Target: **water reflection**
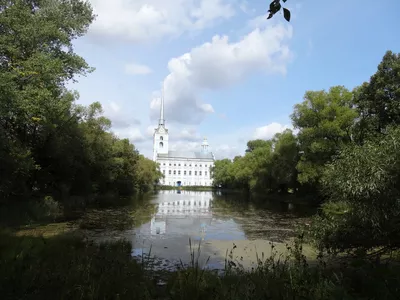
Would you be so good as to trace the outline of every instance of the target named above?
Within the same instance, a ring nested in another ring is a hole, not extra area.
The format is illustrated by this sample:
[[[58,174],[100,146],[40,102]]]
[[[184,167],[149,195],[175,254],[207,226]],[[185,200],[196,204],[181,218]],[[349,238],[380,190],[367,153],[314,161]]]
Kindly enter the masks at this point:
[[[161,191],[153,201],[156,206],[156,212],[152,217],[151,221],[139,227],[136,232],[139,236],[149,239],[160,239],[164,238],[173,239],[178,237],[184,237],[187,243],[188,239],[197,240],[222,239],[224,240],[237,239],[245,239],[243,231],[238,224],[229,218],[223,220],[213,214],[213,196],[212,192],[179,191]]]
[[[258,245],[268,245],[268,241],[282,242],[294,235],[293,230],[309,216],[311,211],[292,204],[276,201],[269,201],[253,202],[243,201],[242,195],[189,191],[172,191],[161,191],[152,198],[151,203],[155,206],[154,213],[150,216],[151,220],[131,231],[126,231],[126,237],[131,239],[135,248],[134,253],[147,252],[151,247],[152,254],[170,261],[190,258],[188,246],[188,240],[202,242],[202,250],[205,257],[211,256],[215,258],[214,263],[222,264],[225,257],[221,257],[221,253],[225,254],[225,248],[239,242],[253,241]]]
[[[185,229],[182,233],[190,227],[198,228],[200,224],[200,231],[204,232],[207,225],[211,224],[212,215],[210,206],[211,206],[212,195],[203,194],[198,197],[192,197],[194,196],[189,194],[183,195],[180,190],[178,195],[182,195],[182,199],[163,199],[166,201],[156,204],[156,210],[157,210],[150,223],[150,231],[152,235],[159,234],[167,234],[166,230],[168,226],[169,231],[176,232],[181,228]]]

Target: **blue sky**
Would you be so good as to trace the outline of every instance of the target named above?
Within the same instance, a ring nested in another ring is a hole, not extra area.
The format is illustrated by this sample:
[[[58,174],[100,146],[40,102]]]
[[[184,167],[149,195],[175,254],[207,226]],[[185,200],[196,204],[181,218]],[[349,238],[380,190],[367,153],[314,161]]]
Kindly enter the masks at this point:
[[[89,30],[88,35],[75,41],[75,51],[86,59],[96,70],[87,76],[78,78],[79,82],[69,86],[80,93],[80,104],[89,104],[97,100],[102,103],[105,115],[113,121],[113,129],[119,136],[129,138],[144,156],[152,157],[152,132],[157,124],[161,86],[164,81],[166,122],[170,132],[170,148],[185,150],[199,150],[202,139],[206,135],[217,158],[231,157],[244,152],[247,141],[254,138],[271,138],[273,134],[291,126],[290,115],[295,104],[301,102],[306,90],[326,89],[334,85],[343,85],[351,89],[365,81],[374,73],[386,50],[400,52],[400,41],[398,37],[400,1],[394,0],[382,1],[379,9],[376,1],[348,0],[287,0],[285,6],[292,11],[292,20],[288,24],[280,13],[266,21],[266,13],[270,1],[214,0],[90,0],[98,17]]]

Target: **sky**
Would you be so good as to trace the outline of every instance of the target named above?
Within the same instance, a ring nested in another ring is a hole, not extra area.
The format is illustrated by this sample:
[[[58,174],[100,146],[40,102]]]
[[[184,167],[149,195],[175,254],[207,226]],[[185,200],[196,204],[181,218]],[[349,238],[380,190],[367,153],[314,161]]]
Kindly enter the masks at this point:
[[[368,80],[373,74],[386,51],[400,52],[400,40],[398,35],[400,4],[399,0],[374,1],[370,0],[289,0],[283,5],[291,11],[292,17],[290,23],[286,22],[281,11],[271,19],[266,19],[270,0],[89,0],[97,17],[90,27],[87,34],[74,42],[75,52],[83,57],[95,71],[84,77],[77,77],[78,83],[69,83],[69,88],[80,92],[79,104],[88,105],[96,101],[101,102],[105,115],[112,120],[112,131],[122,138],[128,138],[143,155],[152,158],[152,135],[158,123],[161,91],[164,85],[165,113],[166,126],[169,130],[171,150],[199,151],[202,140],[206,137],[217,159],[230,158],[244,153],[247,141],[256,138],[269,139],[276,133],[292,126],[290,118],[294,105],[303,101],[304,93],[308,90],[326,90],[335,85],[343,85],[350,89]]]

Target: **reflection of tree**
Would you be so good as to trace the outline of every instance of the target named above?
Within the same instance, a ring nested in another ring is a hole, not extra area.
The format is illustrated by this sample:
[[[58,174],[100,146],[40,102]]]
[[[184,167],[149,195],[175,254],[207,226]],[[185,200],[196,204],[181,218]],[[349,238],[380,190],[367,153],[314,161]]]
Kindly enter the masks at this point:
[[[232,193],[233,194],[214,194],[212,204],[213,216],[223,220],[228,220],[233,219],[243,230],[247,238],[251,239],[260,238],[265,238],[278,241],[281,241],[293,235],[293,231],[298,223],[303,223],[305,218],[311,215],[314,210],[307,206],[303,206],[281,201],[267,201],[264,199],[257,201],[261,199],[254,199],[250,202],[244,195]]]
[[[156,213],[156,206],[149,202],[150,195],[139,195],[128,198],[122,198],[113,200],[119,205],[111,205],[108,207],[88,209],[81,219],[79,224],[81,229],[98,230],[125,230],[140,226],[141,225],[151,221],[152,216]]]

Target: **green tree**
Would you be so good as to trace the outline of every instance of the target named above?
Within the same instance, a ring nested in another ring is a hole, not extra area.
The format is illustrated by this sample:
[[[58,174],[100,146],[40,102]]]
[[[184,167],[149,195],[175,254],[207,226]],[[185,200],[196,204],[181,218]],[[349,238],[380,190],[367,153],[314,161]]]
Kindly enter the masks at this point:
[[[361,143],[366,139],[379,133],[384,133],[388,125],[400,125],[400,54],[396,54],[390,51],[387,51],[378,67],[377,72],[371,77],[369,81],[360,86],[355,89],[355,102],[360,116],[356,127],[355,134],[357,142]]]
[[[272,161],[270,169],[271,177],[275,179],[275,185],[273,189],[283,193],[287,193],[289,189],[296,191],[298,185],[297,182],[297,177],[298,173],[296,167],[299,160],[299,147],[298,142],[296,137],[290,129],[288,129],[281,133],[277,133],[272,140],[274,149],[273,154]]]
[[[137,176],[138,180],[137,182],[137,186],[140,191],[147,191],[152,189],[154,185],[158,184],[163,175],[162,174],[159,169],[159,165],[155,162],[146,158],[142,155],[140,155],[139,158],[137,172]]]
[[[326,249],[333,252],[360,250],[369,250],[383,248],[387,250],[398,249],[400,244],[400,127],[387,129],[387,134],[378,139],[368,141],[361,145],[351,145],[343,149],[337,160],[327,166],[322,180],[323,190],[330,200],[323,207],[322,214],[314,218],[313,226],[311,231],[314,241],[320,249]]]
[[[87,2],[75,0],[67,1],[33,1],[14,0],[0,2],[0,121],[2,140],[0,157],[9,163],[2,164],[0,188],[3,196],[7,197],[13,194],[29,193],[32,189],[39,188],[35,184],[36,178],[30,173],[41,169],[40,160],[37,149],[39,143],[47,143],[51,137],[60,136],[68,120],[76,118],[71,113],[74,96],[65,89],[65,83],[77,74],[85,75],[90,69],[84,60],[73,52],[72,41],[85,33],[93,18],[92,9]],[[12,183],[17,183],[21,187],[17,190]]]
[[[271,146],[271,141],[259,139],[255,139],[257,140],[251,140],[247,142],[247,146],[246,153],[249,152],[251,152],[258,148],[264,147],[268,147]]]
[[[233,181],[232,175],[230,173],[230,168],[233,162],[229,159],[224,159],[220,160],[215,160],[214,165],[211,170],[211,176],[213,180],[213,185],[216,186],[220,186],[224,188],[227,188],[232,187]]]
[[[0,199],[9,200],[14,197],[29,199],[33,196],[53,195],[57,200],[69,201],[70,196],[83,196],[87,199],[94,195],[111,191],[121,195],[127,195],[139,190],[146,190],[154,185],[160,176],[157,166],[151,161],[139,155],[134,146],[126,139],[120,139],[111,133],[111,121],[103,116],[101,104],[96,102],[87,107],[74,104],[79,95],[66,89],[66,83],[79,75],[85,75],[91,71],[85,60],[73,52],[72,40],[84,34],[94,17],[89,2],[80,0],[46,0],[38,1],[20,0],[0,1],[0,187]]]
[[[352,141],[352,130],[357,114],[353,104],[353,94],[348,90],[340,85],[329,89],[329,91],[309,91],[304,94],[305,101],[295,106],[294,112],[291,116],[295,128],[299,130],[298,137],[300,148],[299,150],[303,153],[297,167],[299,174],[298,179],[300,183],[317,187],[324,168],[325,164],[331,161],[332,157],[337,154],[342,146]]]

